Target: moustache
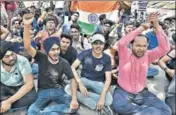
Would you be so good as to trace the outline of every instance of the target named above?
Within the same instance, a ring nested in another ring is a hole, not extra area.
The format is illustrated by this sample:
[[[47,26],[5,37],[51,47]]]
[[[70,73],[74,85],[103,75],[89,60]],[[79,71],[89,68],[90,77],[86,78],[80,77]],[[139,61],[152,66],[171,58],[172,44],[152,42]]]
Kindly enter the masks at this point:
[[[15,59],[11,60],[8,62],[11,63],[15,61]]]
[[[55,56],[55,57],[60,55],[59,54],[59,53],[52,55]]]

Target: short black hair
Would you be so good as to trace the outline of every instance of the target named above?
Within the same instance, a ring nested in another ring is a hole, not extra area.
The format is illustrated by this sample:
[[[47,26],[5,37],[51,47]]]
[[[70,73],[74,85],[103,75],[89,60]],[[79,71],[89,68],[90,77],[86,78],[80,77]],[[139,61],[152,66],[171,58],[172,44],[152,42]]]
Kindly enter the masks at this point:
[[[148,43],[149,41],[148,37],[142,34],[141,34],[136,37],[145,37],[147,40]],[[133,44],[134,43],[134,39],[129,43]]]
[[[159,25],[161,26],[163,30],[167,29],[167,27],[164,23],[164,22],[159,21]]]
[[[96,32],[94,32],[92,36],[98,34],[100,34],[104,36],[103,33],[104,32],[98,31]]]
[[[74,13],[78,14],[78,17],[80,15],[79,12],[71,12],[71,15],[76,14]]]
[[[18,19],[16,19],[12,21],[12,25],[14,25],[16,21],[19,21],[19,24],[21,24],[22,20]]]
[[[44,10],[47,12],[50,10],[54,11],[54,7],[48,7]]]
[[[111,26],[114,24],[113,21],[112,21],[108,19],[106,19],[104,23],[105,24],[109,24]]]
[[[106,14],[101,14],[99,17],[99,21],[103,21],[101,20],[106,19]]]
[[[79,25],[77,24],[72,24],[70,28],[72,29],[73,28],[77,29],[80,33],[80,29],[81,30]]]
[[[61,36],[61,40],[63,37],[70,40],[71,43],[72,41],[72,36],[71,35],[66,33],[62,33]]]
[[[54,21],[54,23],[57,24],[57,21],[55,16],[53,15],[48,15],[44,20],[43,24],[44,23],[45,26],[47,22],[50,21]],[[56,26],[57,26],[58,25],[56,25]]]
[[[124,25],[125,27],[129,25],[134,25],[132,26],[136,27],[136,22],[134,21],[129,21]]]
[[[33,5],[29,7],[32,8],[36,9],[37,8]]]
[[[17,13],[22,17],[23,17],[24,14],[26,14],[30,13],[30,10],[27,8],[25,8],[21,10]]]
[[[163,21],[167,21],[171,22],[173,20],[171,18],[167,18]]]

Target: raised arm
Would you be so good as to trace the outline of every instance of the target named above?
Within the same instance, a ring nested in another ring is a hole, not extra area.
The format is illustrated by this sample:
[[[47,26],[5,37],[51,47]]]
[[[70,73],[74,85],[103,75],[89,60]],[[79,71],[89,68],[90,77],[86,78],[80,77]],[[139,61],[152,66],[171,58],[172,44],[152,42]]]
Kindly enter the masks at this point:
[[[150,27],[150,23],[147,22],[147,23],[142,24],[140,27],[129,33],[118,42],[117,41],[113,47],[113,49],[117,50],[118,51],[122,66],[124,64],[131,54],[129,50],[128,46],[133,39],[134,41],[135,37],[136,37],[144,31],[144,30],[149,28]]]
[[[163,56],[169,52],[170,50],[170,46],[169,41],[166,35],[161,27],[160,28],[159,22],[157,17],[157,13],[156,13],[152,15],[151,18],[151,22],[152,22],[154,27],[154,31],[156,35],[158,42],[158,47],[150,51],[148,51],[149,61],[151,63],[157,59]]]
[[[31,45],[31,33],[30,35],[31,24],[33,20],[33,18],[34,18],[32,14],[24,14],[23,18],[24,28],[24,38],[23,39],[24,43],[24,47],[27,51],[32,57],[35,57],[36,53],[36,51]]]

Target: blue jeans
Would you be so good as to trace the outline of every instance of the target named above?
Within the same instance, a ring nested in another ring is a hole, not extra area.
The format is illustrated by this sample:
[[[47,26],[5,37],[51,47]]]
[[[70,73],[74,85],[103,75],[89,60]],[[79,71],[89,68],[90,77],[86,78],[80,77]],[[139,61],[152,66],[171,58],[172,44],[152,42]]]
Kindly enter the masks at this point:
[[[32,71],[32,73],[33,75],[38,74],[38,67],[39,69],[38,64],[34,63],[31,65]]]
[[[93,81],[88,79],[84,77],[82,77],[81,80],[85,87],[87,88],[88,92],[88,96],[86,97],[82,95],[80,91],[77,92],[77,97],[79,102],[85,105],[89,108],[93,110],[97,109],[96,108],[96,106],[101,94],[104,87],[104,83],[103,82]],[[111,93],[109,91],[106,96],[105,102],[105,106],[109,106],[111,105],[113,100],[112,97]],[[67,85],[65,89],[68,94],[71,95],[70,86],[71,85]]]
[[[168,88],[168,91],[167,92],[165,101],[167,105],[171,108],[172,112],[172,115],[176,115],[176,110],[175,112],[176,108],[175,103],[176,99],[175,101],[176,96],[175,91],[175,87],[176,77],[175,75],[172,79],[172,80]]]
[[[159,99],[153,94],[146,89],[145,89],[141,92],[137,94],[132,94],[127,92],[121,88],[119,88],[119,87],[115,89],[113,96],[114,101],[113,102],[113,108],[116,113],[119,113],[123,115],[171,115],[171,111],[169,107],[162,101]]]
[[[47,89],[39,90],[37,100],[29,107],[28,111],[28,115],[65,115],[67,113],[71,113],[70,107],[71,97],[67,94],[65,92],[63,88],[54,88],[52,89]],[[52,102],[56,102],[57,104],[49,106],[48,105]]]

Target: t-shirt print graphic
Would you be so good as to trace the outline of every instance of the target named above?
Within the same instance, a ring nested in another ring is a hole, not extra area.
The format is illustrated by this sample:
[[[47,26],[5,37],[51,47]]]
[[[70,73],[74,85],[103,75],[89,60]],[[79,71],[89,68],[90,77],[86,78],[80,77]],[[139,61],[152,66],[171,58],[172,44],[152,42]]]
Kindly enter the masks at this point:
[[[103,70],[104,66],[102,64],[98,64],[97,66],[96,64],[95,70],[99,72]]]
[[[50,67],[48,72],[50,73],[49,78],[52,79],[52,80],[56,86],[57,87],[61,87],[61,80],[59,80],[59,72],[52,68],[51,69]]]

